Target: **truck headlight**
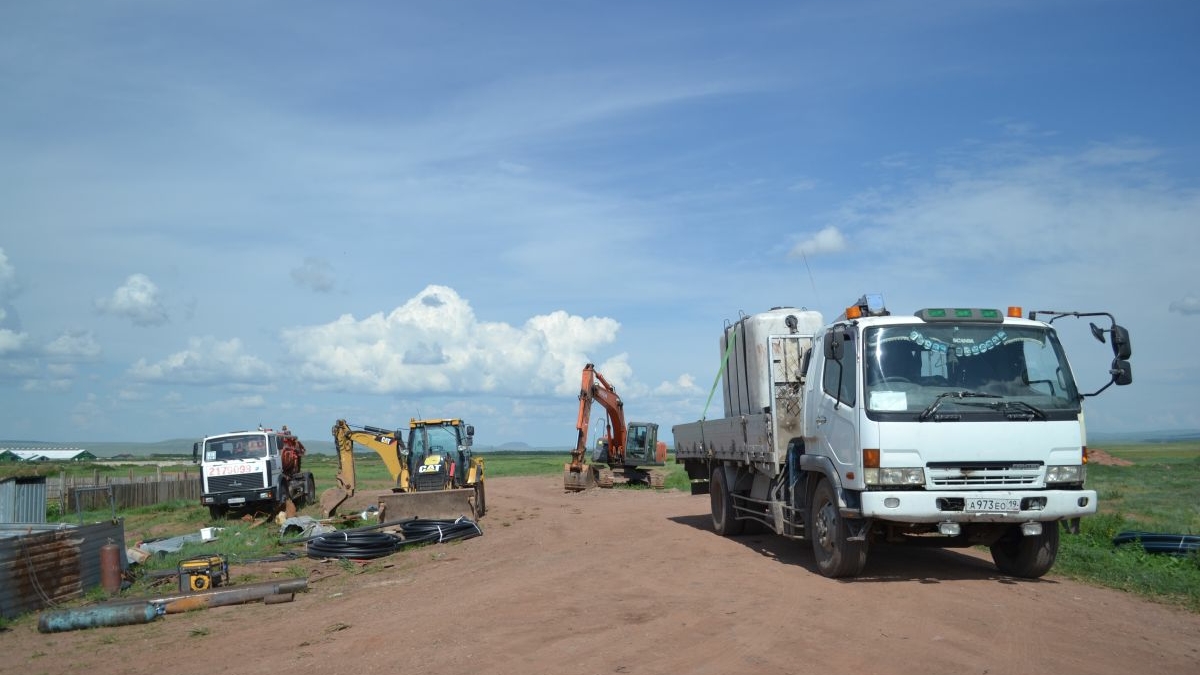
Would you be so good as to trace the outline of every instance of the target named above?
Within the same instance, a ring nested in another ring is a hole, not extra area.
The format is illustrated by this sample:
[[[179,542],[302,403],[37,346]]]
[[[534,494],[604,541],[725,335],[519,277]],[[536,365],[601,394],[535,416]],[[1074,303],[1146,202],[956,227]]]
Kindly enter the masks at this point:
[[[1081,483],[1084,479],[1084,468],[1080,465],[1052,465],[1047,467],[1046,480],[1046,484],[1061,483]]]
[[[872,468],[864,470],[864,480],[867,485],[892,486],[922,486],[925,482],[923,468]]]

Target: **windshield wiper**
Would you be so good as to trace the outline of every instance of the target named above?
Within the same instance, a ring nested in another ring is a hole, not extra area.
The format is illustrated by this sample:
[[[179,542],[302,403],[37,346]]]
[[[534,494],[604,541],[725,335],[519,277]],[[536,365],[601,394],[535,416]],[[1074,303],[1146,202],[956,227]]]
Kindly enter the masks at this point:
[[[998,410],[1018,411],[1030,414],[1033,418],[1043,420],[1047,419],[1047,415],[1043,410],[1024,401],[1016,400],[1010,401],[1003,401],[991,403],[990,406]]]
[[[1002,398],[998,395],[968,391],[952,391],[939,394],[927,408],[917,417],[917,421],[925,421],[931,418],[938,409],[943,401],[948,398],[960,399],[967,398]]]

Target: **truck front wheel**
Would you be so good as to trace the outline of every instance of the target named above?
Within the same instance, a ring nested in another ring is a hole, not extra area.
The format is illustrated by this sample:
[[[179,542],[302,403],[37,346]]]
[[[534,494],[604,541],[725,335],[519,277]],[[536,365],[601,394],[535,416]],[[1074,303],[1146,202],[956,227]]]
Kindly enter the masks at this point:
[[[822,575],[831,578],[857,576],[866,564],[867,544],[865,540],[851,541],[848,525],[841,515],[833,488],[827,479],[821,479],[814,492],[810,512],[808,536],[812,542],[813,551],[818,568]]]
[[[713,526],[716,533],[723,536],[733,536],[743,533],[745,521],[737,519],[734,514],[733,497],[727,484],[727,480],[723,467],[717,466],[713,471],[710,482],[710,496]]]
[[[227,512],[227,506],[211,505],[209,507],[210,519],[215,520],[221,520],[225,519]]]
[[[1058,523],[1043,523],[1042,534],[1033,536],[1022,536],[1017,526],[990,547],[992,558],[1000,572],[1011,576],[1032,579],[1041,577],[1049,571],[1056,560],[1060,539]]]

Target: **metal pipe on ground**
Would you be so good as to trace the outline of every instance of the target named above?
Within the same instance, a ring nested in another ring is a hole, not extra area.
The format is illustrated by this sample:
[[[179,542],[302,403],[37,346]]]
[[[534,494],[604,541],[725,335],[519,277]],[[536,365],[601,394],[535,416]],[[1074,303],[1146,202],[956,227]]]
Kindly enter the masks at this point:
[[[160,608],[152,603],[142,602],[137,604],[106,605],[46,612],[39,616],[38,627],[39,632],[49,633],[104,626],[114,626],[149,623],[162,613]]]
[[[261,596],[301,592],[307,592],[308,579],[304,577],[298,577],[277,581],[261,582],[236,586],[223,586],[199,592],[181,592],[150,598],[142,598],[123,600],[115,600],[108,604],[137,604],[147,602],[161,605],[187,598],[210,595],[219,595],[246,589],[254,589],[258,591],[264,591]]]
[[[224,589],[223,593],[199,593],[168,602],[163,605],[166,614],[181,613],[205,608],[242,604],[290,594],[285,591],[278,593],[276,589],[259,587],[260,588],[242,587]]]

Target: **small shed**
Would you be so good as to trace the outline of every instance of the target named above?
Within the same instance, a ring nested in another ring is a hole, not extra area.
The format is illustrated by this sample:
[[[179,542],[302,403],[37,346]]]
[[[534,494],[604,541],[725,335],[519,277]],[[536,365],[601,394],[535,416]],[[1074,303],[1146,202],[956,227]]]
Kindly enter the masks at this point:
[[[45,476],[18,476],[0,480],[0,523],[46,523],[47,489]]]

